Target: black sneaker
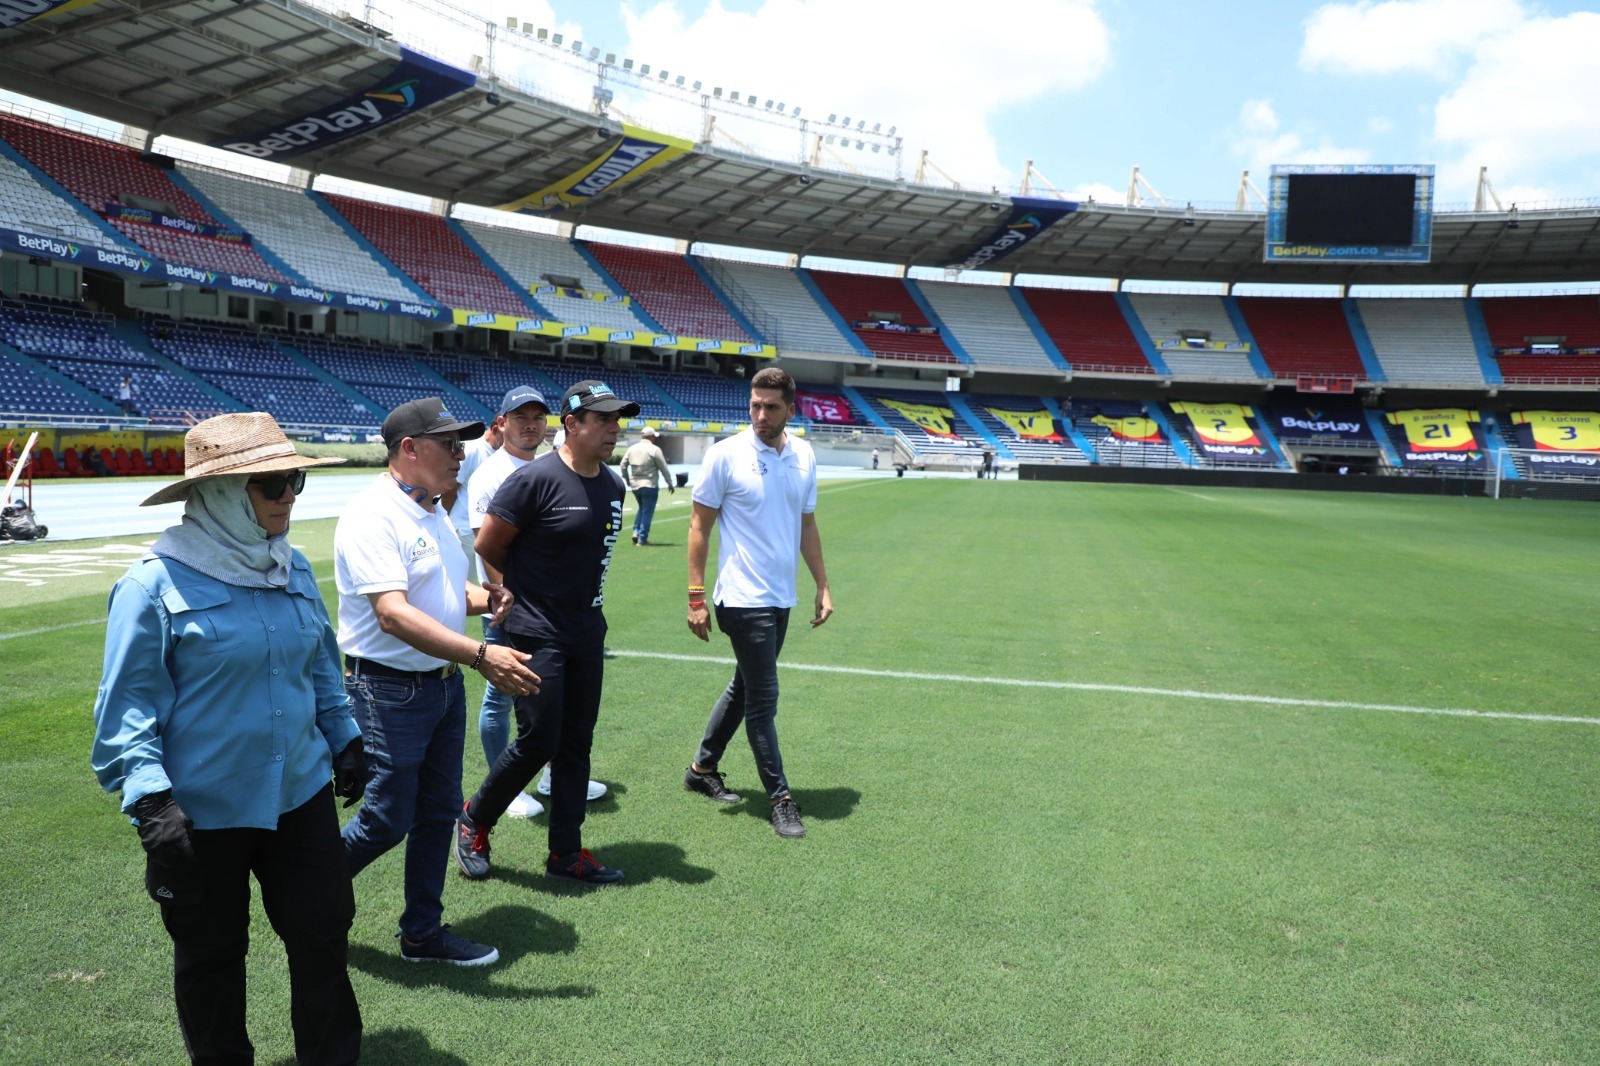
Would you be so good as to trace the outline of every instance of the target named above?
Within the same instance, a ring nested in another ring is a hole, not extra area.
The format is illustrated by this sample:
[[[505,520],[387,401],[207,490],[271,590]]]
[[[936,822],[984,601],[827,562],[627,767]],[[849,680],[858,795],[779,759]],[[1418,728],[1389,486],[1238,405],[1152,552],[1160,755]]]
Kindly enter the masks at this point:
[[[721,774],[715,770],[699,772],[692,765],[685,770],[684,789],[705,795],[717,802],[730,804],[740,802],[742,797],[728,789]]]
[[[467,812],[468,802],[457,820],[453,853],[457,865],[467,878],[476,880],[486,878],[490,872],[490,848],[489,837],[490,829],[478,826]]]
[[[800,816],[800,809],[791,796],[785,796],[772,805],[770,820],[775,833],[781,837],[790,838],[801,838],[805,836],[806,831]]]
[[[546,877],[572,881],[593,885],[619,884],[625,877],[622,871],[602,865],[587,848],[564,856],[550,855],[546,867]]]
[[[408,962],[436,961],[461,966],[478,966],[489,965],[499,960],[497,948],[472,942],[453,933],[448,925],[442,925],[433,935],[416,944],[401,936],[401,957]]]

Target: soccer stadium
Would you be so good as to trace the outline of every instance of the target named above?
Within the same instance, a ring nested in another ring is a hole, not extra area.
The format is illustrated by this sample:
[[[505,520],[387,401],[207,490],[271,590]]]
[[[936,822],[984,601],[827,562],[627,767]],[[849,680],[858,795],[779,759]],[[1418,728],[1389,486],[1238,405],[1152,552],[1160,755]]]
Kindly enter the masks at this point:
[[[364,1022],[364,1063],[929,1063],[979,1060],[1102,1063],[1591,1063],[1599,1061],[1600,703],[1600,203],[1504,203],[1485,177],[1471,206],[1435,205],[1433,165],[1297,164],[1241,180],[1235,204],[1199,207],[1129,190],[1125,203],[1071,198],[1042,181],[973,190],[908,157],[896,131],[669,74],[518,19],[481,24],[451,6],[415,5],[475,36],[471,63],[445,57],[412,18],[318,0],[24,0],[0,5],[0,85],[42,105],[0,104],[0,633],[3,838],[0,1063],[184,1062],[173,992],[173,953],[134,832],[88,766],[111,586],[183,510],[138,502],[184,474],[187,428],[221,414],[267,412],[305,455],[349,460],[309,474],[291,532],[334,616],[334,520],[383,467],[385,415],[429,395],[469,421],[492,421],[508,391],[601,380],[640,407],[623,432],[655,431],[680,487],[692,487],[708,447],[749,427],[750,378],[777,365],[798,383],[793,430],[814,448],[835,619],[791,632],[780,668],[785,749],[810,838],[774,840],[759,799],[712,810],[682,788],[683,765],[734,660],[720,633],[701,645],[682,626],[689,493],[662,496],[651,549],[619,546],[606,589],[605,689],[592,766],[610,792],[588,807],[587,839],[629,878],[618,888],[563,887],[541,877],[544,819],[500,823],[491,878],[447,877],[446,920],[501,952],[486,968],[408,967],[394,949],[403,855],[392,851],[357,878],[348,968]],[[256,894],[246,1010],[259,1062],[295,1062],[287,956]],[[467,787],[487,769],[471,724],[485,682],[467,670]],[[722,769],[749,793],[757,773],[739,739]]]

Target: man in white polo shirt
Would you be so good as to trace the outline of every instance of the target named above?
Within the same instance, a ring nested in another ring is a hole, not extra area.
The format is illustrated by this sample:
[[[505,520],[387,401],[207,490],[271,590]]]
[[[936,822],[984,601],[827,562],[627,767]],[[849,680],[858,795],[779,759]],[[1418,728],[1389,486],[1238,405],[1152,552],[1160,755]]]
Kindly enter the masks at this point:
[[[388,451],[389,470],[352,498],[336,525],[334,544],[337,588],[340,594],[338,643],[346,658],[346,681],[372,773],[359,811],[342,832],[353,876],[408,836],[404,880],[405,908],[399,923],[402,959],[476,966],[497,961],[497,949],[461,938],[441,923],[443,886],[455,818],[460,809],[465,703],[461,666],[476,669],[501,690],[519,695],[537,691],[539,678],[524,664],[529,657],[509,647],[477,642],[462,633],[467,614],[488,614],[496,623],[512,608],[512,595],[501,586],[468,583],[466,559],[439,496],[455,486],[464,439],[481,435],[483,423],[456,420],[436,396],[404,404],[389,415],[381,428]]]
[[[794,416],[795,384],[787,372],[771,366],[753,376],[749,406],[752,427],[707,449],[694,491],[688,546],[688,627],[699,639],[708,640],[711,626],[704,581],[711,532],[720,518],[722,525],[713,603],[717,624],[729,638],[737,661],[733,678],[713,708],[700,748],[685,774],[684,787],[722,803],[738,803],[742,797],[728,789],[717,765],[742,721],[770,807],[770,822],[779,837],[802,838],[806,830],[785,778],[775,725],[779,693],[777,666],[792,606],[797,605],[796,556],[804,560],[816,585],[812,627],[822,625],[834,613],[814,513],[817,496],[815,456],[808,443],[786,432],[787,421]]]

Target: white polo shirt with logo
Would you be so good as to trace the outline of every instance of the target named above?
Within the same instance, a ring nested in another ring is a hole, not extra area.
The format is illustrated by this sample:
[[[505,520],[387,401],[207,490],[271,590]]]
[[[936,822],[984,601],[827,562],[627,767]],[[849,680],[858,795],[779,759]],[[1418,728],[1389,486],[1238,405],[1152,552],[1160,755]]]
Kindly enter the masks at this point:
[[[473,474],[464,494],[468,504],[471,528],[474,533],[482,527],[489,505],[501,485],[511,473],[533,461],[519,458],[508,449],[502,447],[485,460]],[[481,557],[475,557],[476,570],[480,583],[486,579]]]
[[[705,454],[693,493],[693,501],[720,510],[718,568],[712,602],[731,607],[794,607],[798,601],[796,585],[802,515],[814,512],[817,500],[817,479],[814,452],[808,442],[790,434],[781,453],[762,442],[751,428],[711,445]]]
[[[340,594],[338,613],[338,644],[343,654],[372,660],[399,670],[433,670],[450,662],[426,654],[381,629],[369,594],[404,590],[409,604],[456,632],[463,632],[466,615],[466,559],[448,514],[436,505],[430,512],[404,494],[390,477],[382,475],[350,500],[337,523],[334,540],[336,585]]]

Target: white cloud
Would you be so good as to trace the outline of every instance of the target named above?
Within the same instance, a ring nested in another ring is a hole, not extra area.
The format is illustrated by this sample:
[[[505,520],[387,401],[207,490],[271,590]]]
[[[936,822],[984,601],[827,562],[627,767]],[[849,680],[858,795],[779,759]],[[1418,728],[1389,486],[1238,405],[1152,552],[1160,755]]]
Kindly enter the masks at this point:
[[[1243,159],[1246,169],[1265,178],[1272,164],[1311,163],[1361,163],[1371,161],[1368,149],[1341,147],[1328,144],[1325,139],[1318,144],[1309,144],[1299,133],[1284,129],[1269,99],[1246,100],[1242,105],[1232,147],[1234,155]]]
[[[753,92],[764,102],[769,98],[802,108],[807,120],[823,120],[831,113],[898,129],[904,145],[904,175],[912,177],[920,149],[927,148],[933,162],[968,186],[1017,184],[1019,167],[1000,163],[990,124],[1001,111],[1089,85],[1109,67],[1111,35],[1092,0],[1013,0],[1003,18],[978,17],[965,0],[767,0],[754,12],[728,11],[716,0],[691,19],[676,0],[660,0],[644,9],[623,8],[628,55],[742,94]],[[733,126],[718,122],[757,151],[797,160],[806,153],[793,129],[747,121]],[[842,155],[868,172],[885,170],[887,159],[849,150]],[[1048,27],[1048,32],[1018,31],[1030,27]]]
[[[1502,33],[1512,29],[1529,17],[1523,5],[1517,0],[1357,0],[1353,3],[1331,3],[1318,8],[1308,19],[1299,59],[1301,67],[1357,74],[1381,74],[1407,71],[1444,74],[1463,56]]]
[[[1595,195],[1594,187],[1578,187],[1577,172],[1600,165],[1600,109],[1595,106],[1594,57],[1600,53],[1600,13],[1580,12],[1563,17],[1532,19],[1506,35],[1482,43],[1461,82],[1439,100],[1435,110],[1435,137],[1444,145],[1460,147],[1460,158],[1441,171],[1440,185],[1470,194],[1479,166],[1488,166],[1504,201],[1510,191],[1521,201]]]
[[[1370,132],[1376,135],[1383,136],[1393,133],[1396,128],[1395,121],[1385,116],[1374,116],[1368,120],[1367,127]]]

